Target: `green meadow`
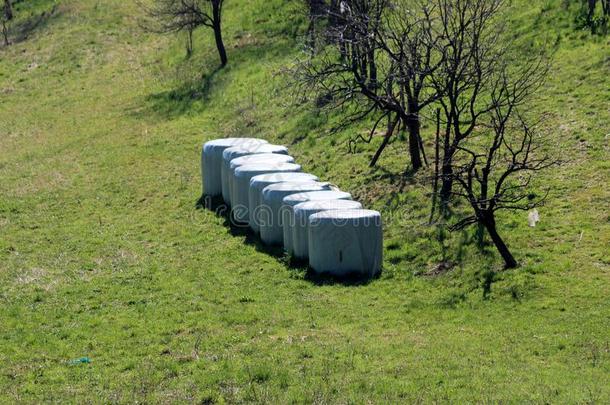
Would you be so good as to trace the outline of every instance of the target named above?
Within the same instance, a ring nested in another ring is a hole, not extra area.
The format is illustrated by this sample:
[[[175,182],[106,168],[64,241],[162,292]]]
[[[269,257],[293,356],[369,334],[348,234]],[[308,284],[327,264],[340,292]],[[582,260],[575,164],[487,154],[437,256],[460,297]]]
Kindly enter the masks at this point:
[[[348,138],[367,127],[353,126],[335,134],[328,131],[338,119],[295,100],[282,70],[300,56],[307,22],[295,3],[281,0],[226,0],[223,17],[229,64],[220,71],[211,31],[196,31],[194,56],[186,58],[183,37],[150,34],[140,28],[141,9],[131,0],[35,0],[15,2],[14,45],[0,48],[0,402],[197,403],[411,403],[415,402],[610,403],[610,35],[595,35],[575,23],[575,7],[562,0],[518,0],[508,23],[517,38],[538,40],[553,48],[553,65],[547,81],[531,105],[533,111],[546,115],[545,128],[553,136],[563,164],[539,175],[534,192],[551,191],[537,227],[528,227],[527,212],[500,213],[499,229],[522,266],[505,271],[493,245],[477,243],[476,228],[451,234],[427,223],[430,209],[430,168],[414,176],[404,175],[408,163],[406,139],[391,142],[375,169],[367,167],[378,142],[348,150]],[[293,265],[278,249],[269,249],[245,231],[229,226],[226,217],[195,206],[201,194],[200,152],[203,141],[226,136],[257,136],[286,146],[304,169],[338,185],[384,216],[384,267],[381,277],[367,281],[316,278],[303,266]],[[429,150],[432,146],[434,124],[428,121],[422,130]]]

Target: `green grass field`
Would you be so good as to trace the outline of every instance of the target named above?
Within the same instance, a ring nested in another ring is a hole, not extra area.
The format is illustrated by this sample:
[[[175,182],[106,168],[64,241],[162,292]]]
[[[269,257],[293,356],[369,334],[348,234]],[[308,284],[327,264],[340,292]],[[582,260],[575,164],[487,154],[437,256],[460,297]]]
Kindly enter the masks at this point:
[[[297,57],[305,22],[293,6],[281,0],[227,0],[224,13],[229,65],[220,71],[210,32],[197,32],[195,56],[185,60],[184,39],[146,34],[139,27],[135,3],[116,0],[39,0],[17,4],[19,41],[0,51],[0,402],[277,402],[336,403],[467,402],[608,403],[610,398],[610,38],[576,28],[572,10],[563,9],[561,0],[518,1],[511,24],[517,36],[551,41],[556,48],[551,76],[531,108],[549,114],[548,126],[566,163],[543,174],[537,187],[553,189],[536,228],[527,227],[527,212],[500,215],[500,229],[522,265],[514,271],[501,271],[501,261],[492,246],[477,248],[474,229],[449,236],[440,244],[437,228],[426,225],[429,208],[427,173],[405,179],[406,142],[392,142],[376,170],[366,166],[375,145],[359,145],[357,153],[349,153],[345,140],[357,127],[330,137],[328,129],[336,118],[290,103],[290,90],[278,72]],[[200,195],[199,152],[203,141],[230,135],[253,135],[286,145],[305,169],[333,182],[385,216],[384,271],[379,279],[353,284],[311,278],[304,268],[291,266],[279,252],[264,248],[250,236],[227,226],[225,218],[194,207]],[[427,275],[442,260],[458,263],[447,274]],[[432,124],[423,133],[431,140]],[[73,362],[87,356],[91,363]]]

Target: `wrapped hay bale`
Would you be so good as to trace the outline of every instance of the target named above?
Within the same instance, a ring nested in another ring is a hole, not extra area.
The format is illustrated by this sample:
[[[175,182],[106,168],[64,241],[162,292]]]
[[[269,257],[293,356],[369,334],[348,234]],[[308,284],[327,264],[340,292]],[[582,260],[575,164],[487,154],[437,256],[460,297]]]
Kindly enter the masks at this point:
[[[263,139],[253,138],[223,138],[205,142],[202,148],[201,159],[201,167],[203,194],[212,197],[221,195],[222,191],[221,178],[222,154],[225,149],[238,145],[247,146],[264,144],[269,143]]]
[[[294,159],[292,156],[281,154],[264,153],[260,154],[247,155],[234,159],[229,162],[228,178],[229,200],[232,200],[232,195],[234,188],[234,173],[236,168],[248,164],[271,164],[290,163],[294,163]]]
[[[260,220],[259,224],[261,240],[268,245],[281,245],[283,242],[283,229],[281,221],[280,210],[285,196],[302,192],[330,190],[330,185],[317,182],[283,182],[269,185],[263,189],[262,193],[261,204],[259,207],[260,215]]]
[[[361,203],[349,200],[312,200],[297,204],[293,207],[294,217],[294,224],[292,236],[292,242],[293,256],[297,259],[303,260],[309,258],[308,247],[308,220],[311,215],[323,211],[353,209],[362,209]]]
[[[306,173],[270,173],[272,174],[257,175],[250,180],[249,197],[249,224],[251,229],[257,234],[259,233],[259,225],[260,221],[258,208],[261,204],[262,191],[266,186],[277,183],[286,182],[314,182],[318,180],[318,177],[314,175]]]
[[[230,205],[230,193],[229,178],[230,162],[234,159],[247,155],[264,154],[278,154],[287,155],[289,150],[285,147],[280,145],[266,144],[252,144],[250,145],[241,145],[228,148],[224,150],[222,154],[221,177],[222,196],[225,202]]]
[[[292,194],[284,198],[280,212],[282,222],[283,234],[283,243],[285,251],[289,254],[293,255],[293,235],[295,223],[295,219],[293,207],[298,204],[306,201],[319,200],[351,200],[352,198],[351,194],[346,192],[335,190],[329,190],[327,191],[323,191],[303,192],[295,194]]]
[[[317,273],[327,273],[337,276],[344,276],[350,274],[355,274],[366,277],[373,277],[381,271],[383,247],[382,236],[382,224],[380,212],[362,209],[358,210],[350,210],[336,210],[324,211],[313,214],[309,217],[308,232],[309,265]]]
[[[238,223],[249,224],[249,216],[248,209],[249,187],[251,178],[258,175],[272,173],[298,172],[302,169],[300,165],[292,163],[254,163],[238,166],[234,172],[234,180],[231,195],[233,217]]]

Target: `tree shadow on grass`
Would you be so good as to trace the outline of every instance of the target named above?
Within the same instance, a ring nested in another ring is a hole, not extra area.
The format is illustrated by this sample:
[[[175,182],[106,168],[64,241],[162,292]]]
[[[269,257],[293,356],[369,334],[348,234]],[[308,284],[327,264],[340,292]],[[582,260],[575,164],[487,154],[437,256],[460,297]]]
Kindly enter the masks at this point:
[[[33,13],[25,19],[19,19],[16,23],[9,25],[8,33],[11,46],[25,41],[35,32],[49,25],[50,21],[59,14],[59,9],[57,4],[54,4],[49,10],[45,10],[38,14]],[[0,42],[0,49],[5,47],[3,38]],[[19,14],[17,14],[17,18],[19,18]],[[25,11],[21,11],[23,14]]]
[[[400,193],[404,192],[405,188],[410,185],[414,185],[416,183],[415,176],[416,172],[413,168],[409,166],[404,172],[394,172],[387,169],[381,166],[377,166],[372,169],[371,177],[371,181],[384,181],[389,183],[394,187],[396,192]]]
[[[349,275],[340,277],[327,274],[317,274],[309,267],[306,261],[295,259],[286,254],[282,246],[273,246],[265,245],[259,237],[246,225],[238,223],[234,220],[228,207],[220,196],[214,197],[202,196],[197,201],[195,205],[197,209],[205,209],[214,212],[216,216],[224,220],[223,224],[232,236],[244,238],[244,243],[252,246],[258,251],[274,258],[287,267],[289,270],[302,275],[304,279],[318,286],[327,285],[360,286],[366,285],[375,279],[379,278],[379,274],[374,277],[365,277],[354,275]]]
[[[195,85],[192,83],[185,83],[175,89],[149,95],[145,98],[145,102],[148,107],[147,115],[157,115],[167,119],[175,118],[193,111],[196,102],[204,102],[208,100],[210,91],[215,79],[222,68],[219,66],[210,73],[204,76],[199,84]]]
[[[242,47],[236,52],[231,52],[228,64],[225,68],[203,59],[200,66],[190,66],[186,63],[195,63],[192,61],[183,63],[180,69],[184,69],[191,78],[183,80],[177,87],[170,90],[150,94],[144,97],[143,105],[138,105],[131,108],[132,114],[139,118],[154,119],[173,119],[189,113],[201,111],[207,102],[211,100],[215,92],[223,92],[232,78],[231,74],[254,60],[264,60],[283,55],[291,51],[291,47],[283,47],[281,43],[271,43],[265,44],[255,44]],[[176,78],[166,77],[169,82]],[[211,57],[212,53],[207,51],[206,55]],[[237,106],[242,100],[235,100]]]
[[[484,228],[481,227],[476,224],[468,226],[462,229],[451,229],[451,225],[457,222],[469,213],[464,211],[464,208],[469,209],[459,202],[452,206],[445,207],[443,212],[437,212],[428,224],[434,228],[434,236],[430,235],[439,245],[442,256],[438,265],[445,263],[461,264],[476,256],[483,267],[491,265],[495,259],[496,252]]]
[[[408,186],[416,185],[415,176],[416,172],[409,168],[404,172],[394,172],[382,167],[373,167],[368,175],[368,181],[365,185],[363,195],[359,196],[365,201],[383,201],[386,212],[392,212],[400,209],[403,205],[402,201],[400,197]]]

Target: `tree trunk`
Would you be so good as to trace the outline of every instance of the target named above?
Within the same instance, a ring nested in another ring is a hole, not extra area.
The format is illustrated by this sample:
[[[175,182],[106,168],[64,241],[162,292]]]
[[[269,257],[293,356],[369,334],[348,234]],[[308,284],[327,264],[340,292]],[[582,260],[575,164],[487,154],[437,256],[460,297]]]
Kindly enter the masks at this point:
[[[447,208],[453,187],[453,168],[452,164],[453,158],[453,148],[450,147],[449,150],[445,149],[443,156],[443,163],[441,167],[441,191],[439,195],[443,212]]]
[[[192,56],[193,52],[193,29],[190,27],[189,26],[187,33],[187,43],[186,48],[187,54],[187,58],[189,58]]]
[[[213,15],[213,27],[217,49],[219,54],[222,67],[226,66],[228,61],[226,52],[222,38],[221,23],[221,18],[220,1],[216,0],[212,1]]]
[[[390,121],[389,126],[388,124],[388,129],[380,146],[374,155],[368,167],[374,167],[381,154],[387,145],[395,129],[396,125],[398,125],[400,117],[398,114],[394,121]]]
[[[11,0],[4,0],[3,14],[2,23],[2,31],[4,39],[5,45],[8,46],[10,45],[10,42],[8,38],[8,31],[7,22],[13,19],[13,12],[12,7]]]
[[[406,124],[409,131],[409,154],[411,158],[411,166],[413,167],[413,171],[418,171],[422,166],[421,154],[419,146],[419,132],[420,126],[419,121],[419,117],[410,114],[407,120]]]
[[[444,144],[443,158],[440,177],[441,177],[441,189],[439,194],[440,200],[441,213],[447,214],[447,210],[452,191],[453,181],[453,169],[452,167],[453,155],[455,151],[454,147],[450,145],[447,139],[445,137]]]
[[[486,229],[490,236],[494,244],[501,255],[505,263],[505,268],[509,269],[516,268],[518,264],[506,245],[503,240],[498,233],[496,227],[495,219],[492,212],[484,214],[483,225]]]
[[[409,132],[409,154],[411,158],[411,163],[414,172],[418,171],[422,166],[420,142],[420,130],[421,124],[419,121],[419,112],[417,108],[417,100],[411,100],[412,102],[407,102],[407,112],[408,116],[405,123]]]
[[[440,148],[440,108],[437,108],[436,113],[436,124],[435,145],[434,168],[433,186],[432,197],[432,205],[430,215],[429,224],[432,224],[435,214],[436,206],[438,199],[438,182],[439,178]]]
[[[442,183],[440,193],[439,193],[441,205],[444,210],[447,206],[452,192],[453,178],[452,180],[453,172],[452,168],[450,164],[443,164],[441,172]]]
[[[598,0],[588,0],[588,9],[587,22],[590,26],[592,23],[594,14],[597,1]]]
[[[369,44],[368,49],[367,56],[369,64],[369,84],[371,88],[375,91],[377,90],[377,69],[375,59],[375,53],[373,48],[371,44]]]
[[[9,46],[10,44],[8,37],[8,30],[6,25],[6,21],[3,20],[2,23],[2,31],[4,39],[5,46]]]
[[[13,19],[13,13],[11,0],[4,0],[4,8],[3,12],[4,12],[5,21],[9,21]]]

